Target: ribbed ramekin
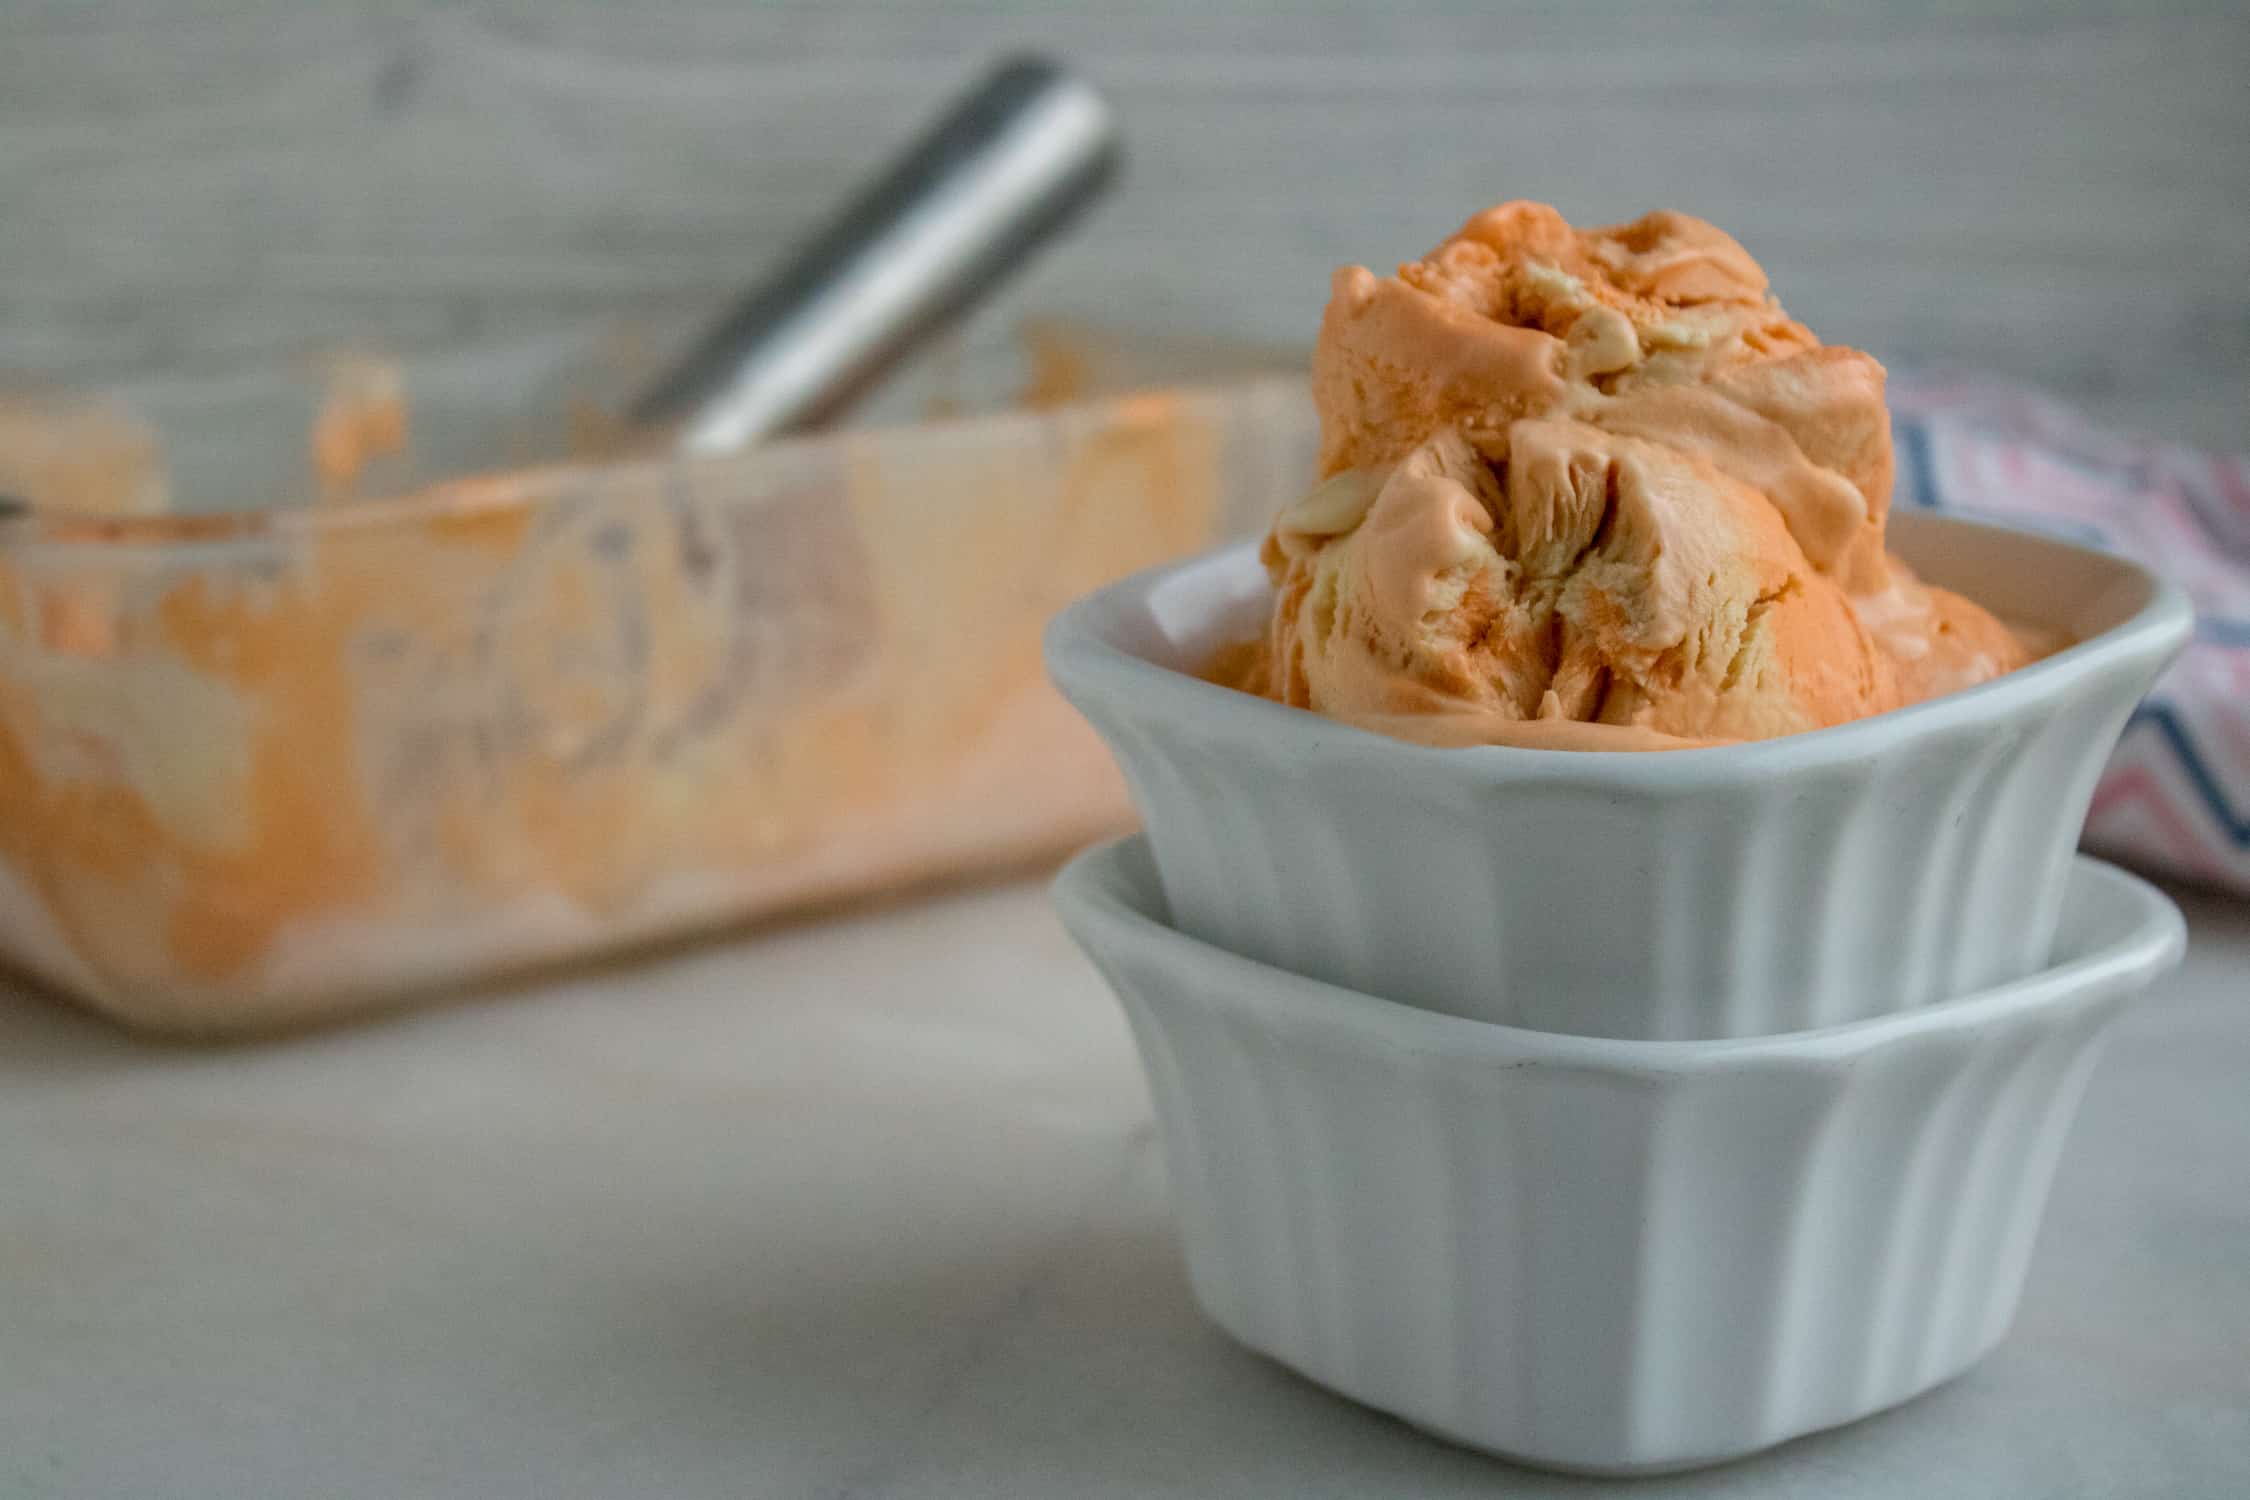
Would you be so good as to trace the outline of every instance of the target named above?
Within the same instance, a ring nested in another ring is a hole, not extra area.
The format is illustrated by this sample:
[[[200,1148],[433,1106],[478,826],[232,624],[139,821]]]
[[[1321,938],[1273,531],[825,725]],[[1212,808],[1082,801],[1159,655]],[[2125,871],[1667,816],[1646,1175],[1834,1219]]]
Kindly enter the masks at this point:
[[[1661,753],[1421,748],[1213,685],[1193,675],[1222,644],[1256,633],[1271,594],[1249,547],[1138,575],[1075,604],[1049,627],[1050,675],[1107,740],[1135,796],[1171,908],[1186,933],[1287,970],[1465,1017],[1597,1037],[1707,1039],[1804,1030],[1947,999],[2040,970],[2055,934],[2065,876],[2099,772],[2132,707],[2187,638],[2193,615],[2180,591],[2131,562],[2053,540],[1950,519],[1897,516],[1893,543],[1925,578],[1972,595],[2004,617],[2068,634],[2078,644],[1991,683],[1845,726],[1758,743]]]
[[[1296,977],[1198,942],[1169,927],[1146,845],[1137,837],[1081,855],[1056,884],[1060,913],[1124,1001],[1157,1105],[1191,1282],[1208,1315],[1239,1340],[1336,1390],[1453,1439],[1544,1466],[1603,1472],[1655,1471],[1721,1461],[1884,1409],[1964,1371],[1999,1342],[2012,1318],[2057,1158],[2108,1021],[2181,951],[2185,929],[2172,903],[2142,882],[2085,859],[2070,869],[2056,963],[2037,976],[1943,1005],[1801,1035],[1718,1042],[1644,1042],[1562,1036],[1469,1021]]]

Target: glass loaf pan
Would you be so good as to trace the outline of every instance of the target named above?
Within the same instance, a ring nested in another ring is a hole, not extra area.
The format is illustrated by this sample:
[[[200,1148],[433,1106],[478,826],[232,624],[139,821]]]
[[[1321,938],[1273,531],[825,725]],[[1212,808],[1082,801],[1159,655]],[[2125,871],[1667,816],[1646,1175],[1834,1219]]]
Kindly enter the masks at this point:
[[[1300,379],[1280,378],[775,444],[739,458],[547,469],[444,484],[400,499],[203,515],[91,518],[36,514],[0,524],[0,956],[117,1019],[171,1033],[217,1033],[300,1024],[487,976],[803,905],[1051,855],[1130,823],[1122,786],[1095,738],[1043,681],[1038,636],[1051,612],[1103,580],[1255,530],[1310,471],[1314,429]]]

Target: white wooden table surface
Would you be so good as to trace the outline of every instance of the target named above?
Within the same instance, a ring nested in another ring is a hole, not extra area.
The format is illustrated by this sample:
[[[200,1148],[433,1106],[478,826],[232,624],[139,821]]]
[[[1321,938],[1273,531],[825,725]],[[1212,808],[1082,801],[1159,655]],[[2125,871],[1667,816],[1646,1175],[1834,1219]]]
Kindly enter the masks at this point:
[[[1032,884],[988,889],[690,949],[506,997],[248,1049],[161,1047],[0,987],[0,1494],[11,1500],[913,1500],[1622,1495],[1853,1500],[2223,1500],[2250,1493],[2250,905],[2191,897],[2189,962],[2119,1024],[2065,1154],[2013,1337],[1970,1376],[1895,1413],[1717,1471],[1612,1488],[1542,1475],[1450,1448],[1325,1392],[1234,1346],[1197,1315],[1170,1228],[1153,1120],[1121,1013]]]

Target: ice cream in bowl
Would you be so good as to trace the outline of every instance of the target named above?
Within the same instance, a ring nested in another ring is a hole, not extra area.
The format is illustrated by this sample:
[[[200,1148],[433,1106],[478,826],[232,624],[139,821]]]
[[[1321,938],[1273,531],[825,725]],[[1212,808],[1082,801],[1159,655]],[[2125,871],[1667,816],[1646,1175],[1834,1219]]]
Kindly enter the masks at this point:
[[[1541,204],[1507,203],[1474,217],[1435,251],[1387,278],[1354,266],[1336,274],[1313,358],[1320,475],[1281,509],[1264,541],[1137,576],[1074,605],[1048,632],[1050,672],[1111,745],[1134,792],[1172,919],[1190,936],[1299,975],[1462,1016],[1590,1036],[1691,1040],[1781,1032],[1874,1017],[2024,978],[2047,962],[2072,851],[2102,762],[2134,704],[2186,638],[2191,616],[2181,593],[2135,564],[2050,539],[1892,509],[1893,459],[1882,366],[1859,350],[1824,344],[1782,310],[1755,260],[1717,227],[1677,213],[1581,231]]]

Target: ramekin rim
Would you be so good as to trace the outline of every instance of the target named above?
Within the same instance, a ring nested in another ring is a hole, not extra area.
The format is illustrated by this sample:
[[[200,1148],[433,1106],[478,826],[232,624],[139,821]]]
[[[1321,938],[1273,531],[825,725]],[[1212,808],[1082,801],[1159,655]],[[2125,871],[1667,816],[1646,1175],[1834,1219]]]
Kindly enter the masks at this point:
[[[1217,975],[1236,974],[1241,1005],[1255,1006],[1257,992],[1287,993],[1286,1024],[1371,1045],[1511,1066],[1539,1066],[1648,1077],[1681,1076],[1785,1064],[1831,1067],[1918,1038],[1971,1032],[2047,1012],[2065,1012],[2102,995],[2127,996],[2172,966],[2185,951],[2186,926],[2177,906],[2151,883],[2085,854],[2074,857],[2067,877],[2072,886],[2092,886],[2102,901],[2138,908],[2128,929],[2115,940],[2035,974],[1949,1000],[1818,1028],[1745,1037],[1692,1040],[1599,1037],[1524,1028],[1414,1006],[1283,970],[1197,939],[1150,913],[1145,897],[1163,900],[1145,834],[1105,841],[1076,855],[1055,879],[1052,896],[1066,926],[1091,950],[1100,945],[1088,934],[1102,929],[1145,947],[1170,951],[1172,962],[1205,965]]]
[[[2042,546],[2098,558],[2148,589],[2147,600],[2124,620],[2039,661],[1979,685],[1848,723],[1765,740],[1664,751],[1555,750],[1492,746],[1441,748],[1416,744],[1241,692],[1149,660],[1114,642],[1102,619],[1177,578],[1232,565],[1255,543],[1240,542],[1137,572],[1073,602],[1054,617],[1045,631],[1044,650],[1050,675],[1066,698],[1085,711],[1090,695],[1144,703],[1152,693],[1199,719],[1204,731],[1270,743],[1273,736],[1290,736],[1307,756],[1350,758],[1393,755],[1483,782],[1535,778],[1543,782],[1654,789],[1765,779],[1779,772],[1857,762],[1946,732],[1982,728],[2071,695],[2111,666],[2177,654],[2193,630],[2193,608],[2179,586],[2134,560],[2047,536],[1952,516],[1917,516],[1917,523],[2036,541]]]

